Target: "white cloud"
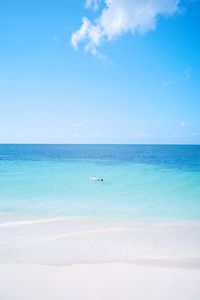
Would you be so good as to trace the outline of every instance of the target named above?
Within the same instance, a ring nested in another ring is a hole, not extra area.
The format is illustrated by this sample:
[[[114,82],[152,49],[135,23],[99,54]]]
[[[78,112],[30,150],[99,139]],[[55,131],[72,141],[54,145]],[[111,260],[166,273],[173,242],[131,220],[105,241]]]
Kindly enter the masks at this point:
[[[156,29],[157,18],[160,16],[169,16],[177,12],[180,0],[101,0],[105,5],[98,18],[92,21],[83,16],[81,28],[72,34],[71,41],[74,48],[77,49],[80,43],[83,43],[85,51],[90,51],[94,55],[98,53],[97,49],[104,40],[110,41],[127,32],[138,33],[143,33]],[[100,1],[90,0],[86,0],[86,6],[89,7],[98,8]]]
[[[96,55],[97,53],[96,47],[99,45],[102,37],[102,34],[100,28],[97,26],[92,25],[92,24],[89,19],[88,19],[85,17],[83,17],[82,21],[82,25],[80,29],[74,33],[73,33],[71,38],[71,42],[74,48],[77,49],[80,42],[85,42],[85,50],[89,51],[93,54]]]

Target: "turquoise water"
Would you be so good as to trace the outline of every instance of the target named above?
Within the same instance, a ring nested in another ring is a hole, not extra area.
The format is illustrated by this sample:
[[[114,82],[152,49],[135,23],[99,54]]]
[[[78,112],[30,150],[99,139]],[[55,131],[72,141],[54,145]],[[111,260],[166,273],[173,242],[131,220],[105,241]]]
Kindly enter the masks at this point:
[[[0,145],[0,213],[42,216],[73,216],[106,218],[184,220],[200,220],[200,146],[120,145]],[[90,176],[98,176],[104,178],[104,182],[95,182],[89,179]]]

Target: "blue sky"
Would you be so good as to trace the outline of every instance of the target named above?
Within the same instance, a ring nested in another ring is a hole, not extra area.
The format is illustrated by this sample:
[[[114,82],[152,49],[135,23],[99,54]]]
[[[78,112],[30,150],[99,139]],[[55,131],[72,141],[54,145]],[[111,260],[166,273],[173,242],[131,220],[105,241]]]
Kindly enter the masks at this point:
[[[103,0],[94,8],[94,1],[88,1],[88,8],[83,0],[70,1],[64,0],[38,0],[23,1],[10,0],[1,2],[0,20],[0,143],[200,143],[200,1],[181,1],[177,4],[176,0],[162,0],[164,7],[153,6],[150,18],[146,7],[136,21],[134,20],[140,7],[132,3],[155,4],[157,0],[145,0],[141,1],[125,0],[121,6],[122,0],[108,0],[107,7]],[[87,29],[83,31],[82,17],[87,17]],[[116,23],[115,11],[124,17]]]

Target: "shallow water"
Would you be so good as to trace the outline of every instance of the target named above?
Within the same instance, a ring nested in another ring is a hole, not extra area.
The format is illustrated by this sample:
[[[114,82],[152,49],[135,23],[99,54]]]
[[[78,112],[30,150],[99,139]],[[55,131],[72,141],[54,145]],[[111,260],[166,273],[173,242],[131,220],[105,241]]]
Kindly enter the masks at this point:
[[[0,145],[0,213],[15,215],[47,217],[74,216],[107,219],[186,220],[200,220],[200,146],[170,145]],[[90,176],[98,176],[103,178],[104,182],[95,182],[89,179]]]

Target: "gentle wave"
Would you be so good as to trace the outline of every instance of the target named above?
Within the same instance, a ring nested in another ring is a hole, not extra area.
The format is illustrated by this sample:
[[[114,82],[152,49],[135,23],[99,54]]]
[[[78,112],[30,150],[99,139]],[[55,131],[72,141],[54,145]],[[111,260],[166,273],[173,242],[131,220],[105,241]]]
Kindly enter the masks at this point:
[[[86,235],[90,234],[99,233],[116,232],[130,230],[129,228],[123,227],[110,227],[106,228],[98,228],[85,230],[72,232],[62,234],[51,237],[45,238],[44,239],[32,242],[26,243],[21,244],[21,245],[4,248],[0,249],[0,252],[3,251],[11,249],[15,249],[24,247],[38,245],[62,239],[73,237],[77,237]]]
[[[0,228],[3,227],[11,227],[27,225],[42,224],[48,223],[59,222],[70,220],[78,220],[85,219],[87,218],[75,217],[65,217],[61,218],[57,217],[59,218],[42,219],[33,220],[29,220],[25,221],[26,220],[20,221],[14,221],[2,223],[0,223]]]

